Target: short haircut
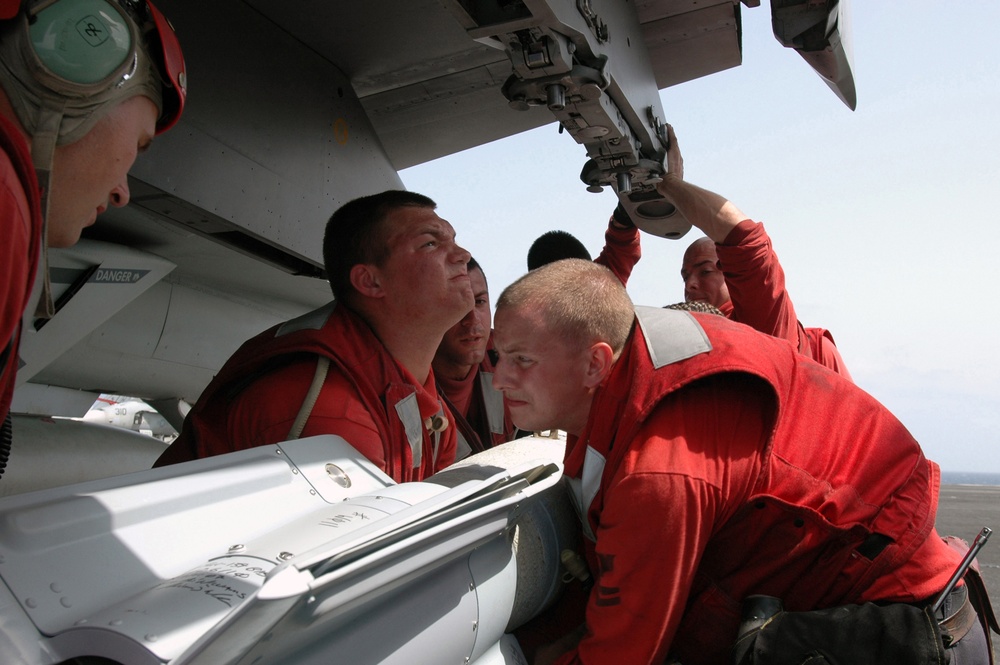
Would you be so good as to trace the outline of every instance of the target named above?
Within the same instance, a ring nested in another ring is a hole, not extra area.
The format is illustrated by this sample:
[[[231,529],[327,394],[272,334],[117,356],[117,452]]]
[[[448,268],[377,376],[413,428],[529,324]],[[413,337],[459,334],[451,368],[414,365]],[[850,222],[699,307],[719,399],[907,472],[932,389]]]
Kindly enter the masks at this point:
[[[607,268],[588,260],[568,259],[554,262],[527,273],[504,290],[497,302],[497,313],[506,308],[536,312],[547,327],[564,338],[584,348],[596,342],[606,342],[611,346],[616,359],[624,347],[634,322],[634,306],[620,280]]]
[[[323,255],[326,272],[335,298],[349,303],[354,290],[350,282],[350,272],[355,265],[364,264],[382,265],[388,257],[389,250],[384,231],[384,222],[389,214],[396,209],[410,207],[436,208],[436,203],[428,197],[416,193],[399,190],[388,190],[381,193],[355,199],[341,206],[331,217],[327,223],[323,240]]]
[[[545,233],[536,239],[529,249],[527,257],[527,265],[529,271],[559,260],[570,258],[582,259],[589,261],[591,257],[585,246],[574,236],[566,231],[554,230]]]

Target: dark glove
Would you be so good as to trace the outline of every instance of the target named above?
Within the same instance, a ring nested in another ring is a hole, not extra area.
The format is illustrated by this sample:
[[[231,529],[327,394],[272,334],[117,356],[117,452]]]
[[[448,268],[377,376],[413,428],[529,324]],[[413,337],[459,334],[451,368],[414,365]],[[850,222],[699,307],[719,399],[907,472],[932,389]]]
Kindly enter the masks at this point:
[[[626,228],[631,228],[635,226],[627,212],[619,201],[612,215],[614,221],[619,225]]]

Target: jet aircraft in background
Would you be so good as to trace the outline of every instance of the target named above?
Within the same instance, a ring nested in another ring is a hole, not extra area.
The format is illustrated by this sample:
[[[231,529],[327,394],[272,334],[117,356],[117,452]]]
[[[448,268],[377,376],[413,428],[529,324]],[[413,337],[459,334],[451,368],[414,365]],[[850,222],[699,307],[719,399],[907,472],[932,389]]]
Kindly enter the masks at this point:
[[[150,405],[139,399],[117,395],[101,395],[81,419],[85,422],[109,425],[145,434],[168,443],[177,437],[178,431],[160,414]]]

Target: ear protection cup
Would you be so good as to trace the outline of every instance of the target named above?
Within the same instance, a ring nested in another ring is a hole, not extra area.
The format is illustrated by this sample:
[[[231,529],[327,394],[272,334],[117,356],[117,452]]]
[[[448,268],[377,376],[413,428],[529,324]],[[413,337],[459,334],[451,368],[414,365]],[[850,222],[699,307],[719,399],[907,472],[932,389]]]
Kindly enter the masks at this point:
[[[98,83],[135,65],[135,44],[137,39],[131,22],[125,18],[115,3],[104,0],[58,0],[38,11],[31,19],[28,30],[31,46],[39,62],[50,74],[70,83],[85,86]]]

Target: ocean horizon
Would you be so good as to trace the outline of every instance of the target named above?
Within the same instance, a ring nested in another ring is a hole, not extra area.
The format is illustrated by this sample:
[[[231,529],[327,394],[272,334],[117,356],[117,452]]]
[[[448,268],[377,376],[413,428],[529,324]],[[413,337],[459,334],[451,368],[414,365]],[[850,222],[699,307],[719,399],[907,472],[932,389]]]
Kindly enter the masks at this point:
[[[967,472],[945,471],[941,471],[941,484],[946,485],[1000,485],[1000,473],[976,472]]]

